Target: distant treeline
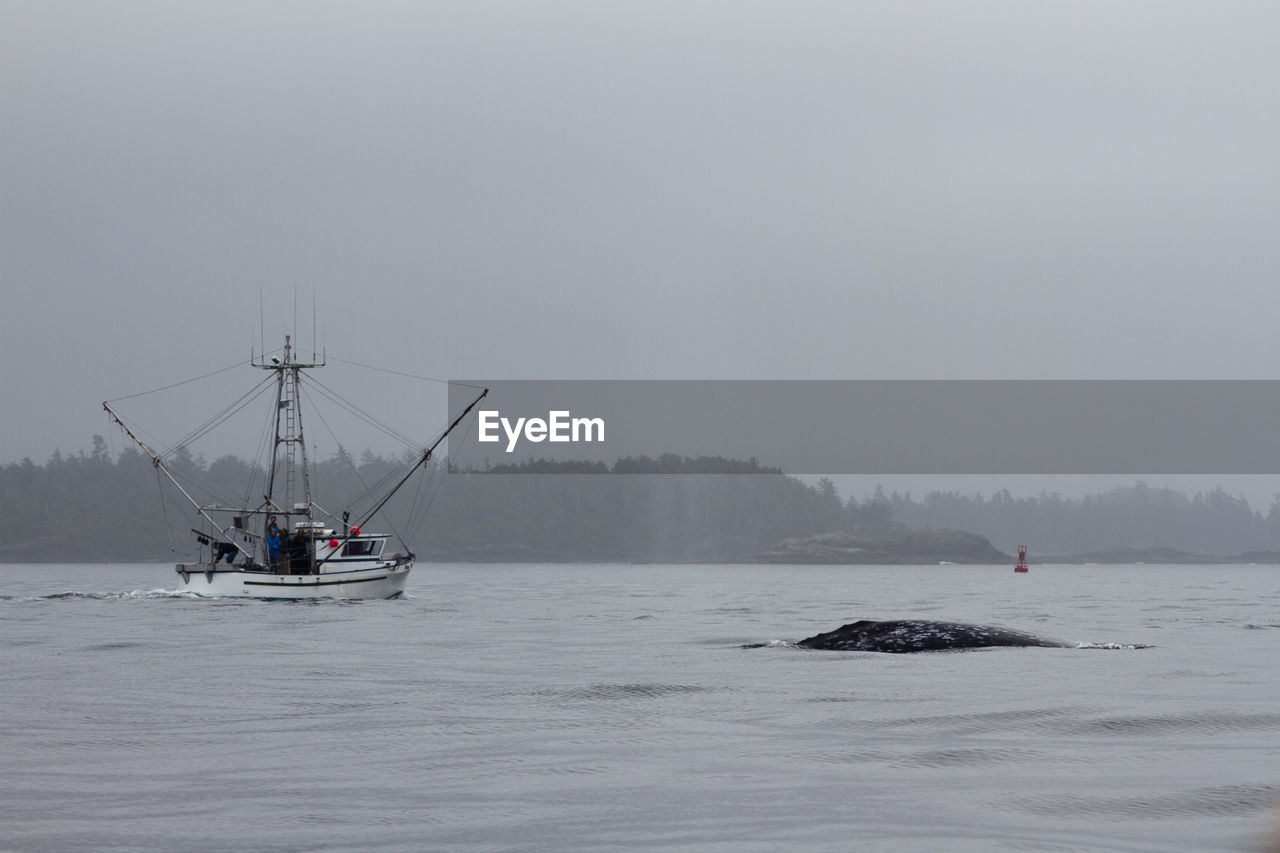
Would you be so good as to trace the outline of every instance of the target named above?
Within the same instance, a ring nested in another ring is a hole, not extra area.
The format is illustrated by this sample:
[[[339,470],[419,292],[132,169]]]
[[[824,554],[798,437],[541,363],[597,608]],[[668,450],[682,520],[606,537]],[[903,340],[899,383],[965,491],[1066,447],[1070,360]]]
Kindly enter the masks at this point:
[[[1233,496],[1220,487],[1191,496],[1168,488],[1156,488],[1141,482],[1081,498],[1065,498],[1050,492],[1035,497],[1015,498],[1006,489],[987,497],[950,491],[931,491],[918,501],[908,495],[879,493],[870,499],[888,505],[894,520],[908,527],[950,528],[975,532],[988,537],[996,546],[1009,553],[1017,544],[1029,544],[1036,555],[1067,555],[1127,548],[1169,547],[1194,554],[1223,555],[1280,550],[1280,502],[1273,502],[1266,513],[1252,509],[1244,496]]]
[[[744,461],[715,456],[687,457],[668,453],[655,458],[643,455],[621,457],[611,467],[603,462],[569,461],[551,461],[539,458],[492,466],[472,473],[501,474],[713,474],[760,474],[783,475],[783,470],[760,465],[755,458]]]
[[[1280,507],[1263,514],[1250,510],[1246,501],[1217,490],[1191,497],[1141,484],[1074,501],[1051,494],[1017,500],[1004,491],[988,498],[949,492],[929,492],[921,501],[880,490],[866,498],[842,500],[829,479],[812,486],[754,461],[670,455],[627,458],[608,466],[534,460],[477,471],[448,473],[444,462],[431,466],[426,477],[403,490],[369,526],[402,536],[421,558],[448,560],[716,561],[749,559],[773,548],[781,540],[834,531],[887,540],[920,528],[963,530],[985,535],[1006,553],[1021,542],[1040,555],[1162,545],[1196,553],[1235,554],[1251,550],[1280,550]],[[199,517],[142,453],[129,448],[113,457],[102,438],[95,435],[90,453],[53,454],[43,465],[25,460],[0,467],[0,560],[9,562],[146,560],[185,557],[195,552],[190,528],[203,526]],[[343,451],[329,459],[312,462],[315,502],[336,516],[348,509],[356,522],[372,505],[371,493],[395,479],[410,460],[364,453],[358,461]],[[265,490],[262,468],[230,455],[209,462],[181,452],[165,462],[196,501],[233,506],[258,505]]]
[[[482,472],[448,472],[446,463],[434,464],[420,482],[409,484],[369,525],[404,537],[415,552],[428,559],[495,560],[694,561],[746,558],[770,548],[781,539],[852,527],[873,535],[891,530],[888,507],[846,508],[828,480],[816,488],[752,461],[668,456],[623,458],[610,468],[583,473],[569,466],[535,460]],[[142,453],[128,448],[113,458],[101,436],[94,436],[92,452],[73,455],[53,454],[42,466],[27,459],[0,468],[0,560],[12,562],[170,559],[195,553],[190,528],[203,528],[203,521]],[[312,464],[315,502],[336,516],[349,509],[354,523],[373,503],[369,493],[396,479],[407,461],[364,453],[358,462],[345,452]],[[258,505],[265,490],[262,468],[229,455],[210,463],[181,452],[165,463],[196,501],[227,506]]]

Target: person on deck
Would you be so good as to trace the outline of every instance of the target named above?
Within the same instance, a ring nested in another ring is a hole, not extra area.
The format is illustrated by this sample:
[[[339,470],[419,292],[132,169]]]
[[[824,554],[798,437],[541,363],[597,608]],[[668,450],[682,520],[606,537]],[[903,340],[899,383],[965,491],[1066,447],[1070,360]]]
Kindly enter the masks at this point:
[[[266,544],[269,564],[273,571],[279,569],[281,546],[281,535],[278,527],[269,527],[266,540]]]
[[[310,568],[308,538],[304,530],[299,529],[290,543],[290,572],[296,574],[303,574],[308,572]]]

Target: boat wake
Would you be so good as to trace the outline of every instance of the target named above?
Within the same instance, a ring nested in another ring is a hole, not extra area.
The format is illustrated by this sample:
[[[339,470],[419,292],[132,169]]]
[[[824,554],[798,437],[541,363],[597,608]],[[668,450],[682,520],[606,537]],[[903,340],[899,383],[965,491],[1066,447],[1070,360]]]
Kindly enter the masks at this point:
[[[305,599],[234,597],[211,595],[189,590],[156,588],[149,590],[135,590],[127,592],[93,592],[71,591],[40,595],[23,596],[19,595],[0,595],[0,604],[13,604],[55,601],[134,601],[167,600],[200,600],[228,604],[243,605],[253,602],[323,605],[328,604],[340,604],[345,605],[359,603],[359,599],[346,599],[334,597],[321,597]],[[403,595],[396,597],[408,599],[412,596]]]
[[[92,592],[72,591],[34,596],[0,595],[0,602],[11,603],[24,603],[46,601],[73,600],[140,600],[163,599],[194,599],[207,597],[193,592],[181,590],[153,589],[149,590],[135,590],[127,592]]]

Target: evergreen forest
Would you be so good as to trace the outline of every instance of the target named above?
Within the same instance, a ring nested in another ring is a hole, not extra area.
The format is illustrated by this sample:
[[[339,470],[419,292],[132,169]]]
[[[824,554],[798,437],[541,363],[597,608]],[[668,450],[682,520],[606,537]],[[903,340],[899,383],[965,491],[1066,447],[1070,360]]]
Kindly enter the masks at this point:
[[[719,562],[757,559],[782,541],[839,532],[860,541],[891,541],[919,530],[968,531],[987,538],[1006,554],[1024,542],[1039,556],[1163,548],[1194,555],[1251,555],[1268,563],[1280,547],[1280,503],[1264,513],[1220,489],[1191,496],[1142,483],[1072,500],[1051,493],[1017,499],[1005,490],[989,497],[932,491],[919,500],[900,493],[841,498],[830,479],[809,484],[756,461],[669,455],[618,459],[613,465],[528,461],[479,471],[450,471],[445,461],[433,462],[374,517],[366,529],[392,533],[423,559],[469,561]],[[141,452],[129,448],[112,455],[101,436],[93,436],[92,449],[68,456],[56,451],[42,465],[26,459],[0,467],[0,562],[180,560],[197,554],[192,528],[202,528],[202,519]],[[331,458],[312,463],[315,502],[337,518],[345,509],[356,522],[374,503],[371,493],[396,480],[411,460],[364,453],[358,460],[341,450]],[[261,501],[263,470],[233,455],[211,461],[181,453],[166,462],[184,488],[200,503],[242,507]]]

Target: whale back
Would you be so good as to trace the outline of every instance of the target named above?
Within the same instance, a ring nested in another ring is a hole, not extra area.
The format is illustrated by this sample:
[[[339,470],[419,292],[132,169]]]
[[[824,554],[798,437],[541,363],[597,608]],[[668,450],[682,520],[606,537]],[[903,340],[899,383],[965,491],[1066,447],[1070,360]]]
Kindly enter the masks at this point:
[[[816,649],[903,653],[1003,646],[1028,647],[1070,647],[1069,643],[1003,627],[925,620],[901,620],[881,621],[862,620],[798,641],[797,646]]]

